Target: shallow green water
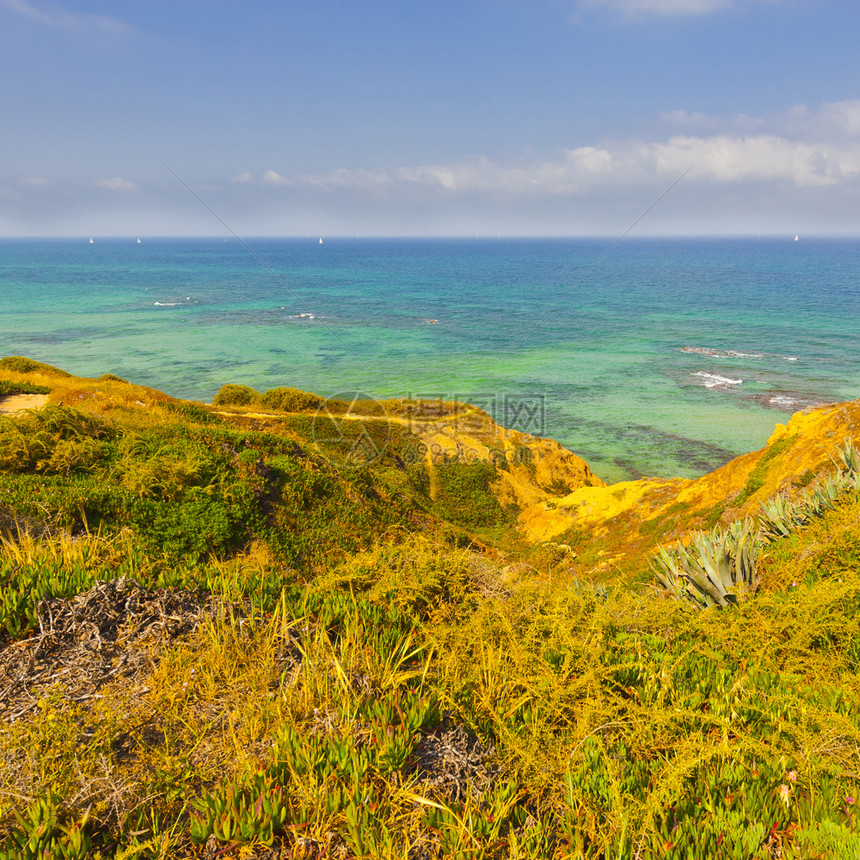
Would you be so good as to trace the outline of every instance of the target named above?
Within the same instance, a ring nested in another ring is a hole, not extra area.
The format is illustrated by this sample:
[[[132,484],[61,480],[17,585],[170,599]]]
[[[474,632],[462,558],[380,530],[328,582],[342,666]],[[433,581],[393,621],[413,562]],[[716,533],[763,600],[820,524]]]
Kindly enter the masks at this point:
[[[611,481],[640,474],[693,476],[715,467],[733,456],[762,446],[775,425],[806,404],[860,397],[860,242],[853,240],[625,240],[594,266],[611,242],[590,240],[325,240],[247,240],[250,250],[234,240],[68,240],[0,240],[0,353],[27,355],[89,377],[111,372],[178,396],[209,400],[225,381],[262,389],[289,384],[329,396],[357,390],[376,397],[439,396],[481,404],[502,423],[553,437],[586,458],[600,476]]]

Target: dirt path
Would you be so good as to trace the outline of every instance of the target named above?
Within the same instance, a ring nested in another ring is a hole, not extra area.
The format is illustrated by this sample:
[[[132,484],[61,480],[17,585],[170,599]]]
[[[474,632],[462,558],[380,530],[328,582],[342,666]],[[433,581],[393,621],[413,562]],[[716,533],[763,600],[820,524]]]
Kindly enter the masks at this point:
[[[47,401],[47,395],[41,394],[17,394],[0,397],[0,414],[17,415],[29,409],[36,409],[44,406]]]

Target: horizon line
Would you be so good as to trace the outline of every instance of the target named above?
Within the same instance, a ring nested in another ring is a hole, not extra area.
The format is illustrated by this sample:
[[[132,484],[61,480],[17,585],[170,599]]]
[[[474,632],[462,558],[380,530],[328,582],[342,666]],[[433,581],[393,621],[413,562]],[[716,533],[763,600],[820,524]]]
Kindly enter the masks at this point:
[[[606,233],[558,234],[479,233],[475,234],[382,234],[326,233],[300,234],[242,234],[239,239],[277,239],[291,241],[345,240],[349,241],[386,240],[464,240],[468,241],[535,240],[616,240],[617,234]],[[624,240],[689,239],[772,239],[801,237],[809,239],[836,238],[842,239],[860,238],[860,231],[849,232],[815,231],[769,231],[763,232],[720,233],[646,233],[626,236]],[[29,240],[51,240],[88,241],[91,237],[103,240],[128,240],[134,243],[139,238],[150,240],[171,240],[214,239],[237,242],[236,236],[220,234],[121,234],[81,233],[82,234],[31,235],[0,235],[0,241]]]

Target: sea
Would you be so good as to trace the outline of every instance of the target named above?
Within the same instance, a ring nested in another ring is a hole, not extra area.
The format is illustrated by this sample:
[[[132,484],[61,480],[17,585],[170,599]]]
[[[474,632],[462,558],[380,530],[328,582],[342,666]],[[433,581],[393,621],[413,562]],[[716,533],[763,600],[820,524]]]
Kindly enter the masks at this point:
[[[246,384],[260,391],[288,385],[329,397],[442,398],[481,406],[503,425],[553,439],[585,458],[597,475],[610,482],[646,476],[695,477],[764,444],[777,425],[802,408],[860,397],[860,238],[739,238],[511,239],[228,238],[0,239],[0,355],[25,355],[83,376],[96,377],[109,372],[178,397],[210,402],[224,383]]]

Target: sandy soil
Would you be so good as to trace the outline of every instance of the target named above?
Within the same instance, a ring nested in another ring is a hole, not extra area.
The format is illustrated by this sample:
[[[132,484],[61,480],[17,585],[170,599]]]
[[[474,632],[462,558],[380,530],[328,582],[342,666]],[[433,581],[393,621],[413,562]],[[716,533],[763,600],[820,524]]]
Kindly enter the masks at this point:
[[[41,394],[17,394],[4,397],[0,397],[0,414],[16,415],[26,410],[39,408],[47,402],[47,395]]]

